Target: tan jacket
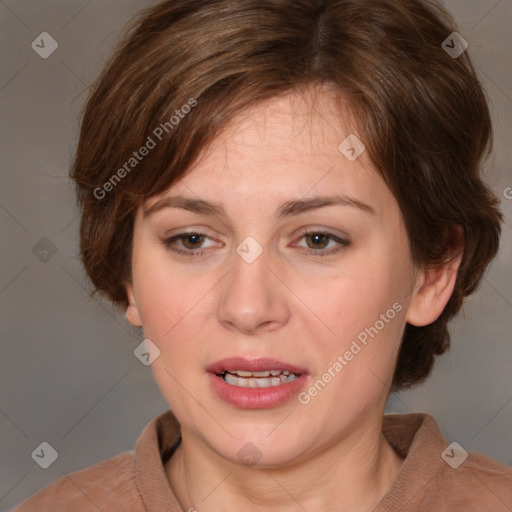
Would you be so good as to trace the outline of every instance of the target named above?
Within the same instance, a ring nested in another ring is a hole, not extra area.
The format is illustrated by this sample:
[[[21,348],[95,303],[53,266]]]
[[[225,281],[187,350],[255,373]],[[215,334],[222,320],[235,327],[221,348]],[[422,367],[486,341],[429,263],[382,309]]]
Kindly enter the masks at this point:
[[[448,444],[442,436],[435,420],[426,414],[385,415],[383,432],[397,452],[406,458],[391,488],[373,512],[512,512],[512,469],[484,456],[470,452],[467,458],[461,462],[466,454],[457,446]],[[183,512],[172,490],[164,469],[164,464],[172,454],[180,439],[180,427],[170,410],[153,419],[145,428],[136,443],[135,449],[81,470],[63,476],[35,494],[16,508],[14,512]]]

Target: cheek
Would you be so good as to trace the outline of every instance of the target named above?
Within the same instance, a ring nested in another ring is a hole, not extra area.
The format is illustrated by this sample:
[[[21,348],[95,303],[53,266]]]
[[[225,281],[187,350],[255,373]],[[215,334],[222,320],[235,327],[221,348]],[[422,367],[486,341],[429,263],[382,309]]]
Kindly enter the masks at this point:
[[[340,418],[352,415],[362,414],[388,393],[393,374],[405,320],[406,306],[401,284],[397,282],[398,272],[389,261],[382,260],[382,265],[368,266],[362,257],[350,270],[327,282],[324,294],[317,293],[318,307],[323,322],[329,326],[329,336],[317,335],[311,330],[315,345],[311,359],[316,361],[317,374],[312,377],[303,400],[311,400],[311,411],[320,416],[327,409],[332,410],[332,404],[337,403],[340,407],[333,415]]]
[[[381,248],[380,253],[376,250],[355,251],[329,273],[314,279],[296,280],[294,291],[316,315],[311,317],[313,322],[318,322],[320,329],[318,338],[325,348],[340,349],[370,327],[397,302],[402,303],[404,296],[403,289],[405,284],[398,268],[403,266],[403,262],[395,263],[394,256],[390,256]],[[394,324],[401,324],[401,319],[394,308],[387,316],[393,316]]]
[[[190,381],[188,377],[195,372],[204,347],[204,340],[209,338],[204,321],[212,307],[208,292],[212,287],[203,276],[192,276],[182,271],[164,258],[146,255],[133,266],[133,275],[139,285],[136,289],[138,306],[145,338],[150,339],[160,350],[160,355],[151,365],[154,376],[171,409],[178,411],[183,415],[192,414],[193,406],[187,394],[183,392],[183,387],[199,396],[199,391],[194,390],[200,381]]]
[[[207,284],[203,274],[199,273],[193,274],[187,273],[185,269],[172,262],[160,248],[156,248],[151,251],[140,251],[134,250],[133,275],[137,305],[146,337],[164,343],[175,337],[177,332],[183,333],[184,325],[188,329],[186,334],[188,338],[194,337],[193,328],[195,324],[189,320],[203,309],[208,300],[207,291],[212,287]]]
[[[317,347],[318,363],[317,368],[322,375],[316,375],[312,382],[319,378],[333,383],[313,407],[327,407],[332,400],[344,405],[345,410],[369,407],[379,397],[388,392],[405,323],[408,282],[404,273],[410,264],[406,254],[389,249],[383,243],[361,251],[356,251],[341,265],[338,273],[330,279],[324,279],[323,286],[314,288],[316,308],[323,322],[330,327],[327,336],[316,336],[315,341]],[[333,379],[326,372],[337,375]]]

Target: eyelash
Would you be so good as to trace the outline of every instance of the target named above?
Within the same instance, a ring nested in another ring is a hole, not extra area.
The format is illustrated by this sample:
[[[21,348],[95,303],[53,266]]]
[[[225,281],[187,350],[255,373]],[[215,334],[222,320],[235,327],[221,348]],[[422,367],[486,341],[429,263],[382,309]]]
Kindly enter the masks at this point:
[[[323,235],[339,244],[339,247],[327,251],[320,249],[309,249],[305,250],[305,253],[310,256],[317,257],[326,257],[338,253],[343,250],[351,244],[351,242],[328,232],[316,230],[300,230],[300,238],[310,235]],[[184,255],[188,257],[200,257],[206,254],[207,250],[200,249],[196,251],[179,249],[171,246],[175,241],[183,239],[193,235],[202,236],[209,238],[206,234],[198,232],[192,231],[190,232],[184,232],[164,240],[162,240],[162,244],[168,249],[178,254]]]

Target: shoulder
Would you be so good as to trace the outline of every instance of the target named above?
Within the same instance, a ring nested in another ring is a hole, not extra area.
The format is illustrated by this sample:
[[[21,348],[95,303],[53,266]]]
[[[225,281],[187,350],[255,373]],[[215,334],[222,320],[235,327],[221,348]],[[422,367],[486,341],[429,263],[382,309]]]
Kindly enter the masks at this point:
[[[467,452],[461,447],[452,443],[446,447],[443,453],[443,470],[438,477],[438,488],[444,489],[448,502],[463,504],[468,510],[512,511],[512,469],[484,455],[473,452]]]
[[[384,418],[383,431],[393,447],[404,459],[401,470],[384,503],[382,510],[393,510],[398,503],[406,501],[410,504],[413,510],[445,512],[463,511],[510,512],[512,508],[512,469],[486,456],[466,450],[457,442],[448,443],[443,436],[435,419],[428,414],[414,413],[401,415],[389,415]]]
[[[140,499],[136,482],[135,459],[133,451],[128,451],[89,467],[70,473],[59,478],[33,495],[17,507],[13,512],[36,512],[70,511],[97,512],[98,509],[131,511],[142,510],[142,506],[136,506]]]
[[[134,450],[128,451],[89,467],[62,476],[30,497],[11,512],[98,512],[98,510],[113,512],[139,512],[148,510],[178,510],[176,501],[165,472],[164,463],[171,455],[181,438],[179,423],[169,409],[149,422],[144,428],[138,439]]]

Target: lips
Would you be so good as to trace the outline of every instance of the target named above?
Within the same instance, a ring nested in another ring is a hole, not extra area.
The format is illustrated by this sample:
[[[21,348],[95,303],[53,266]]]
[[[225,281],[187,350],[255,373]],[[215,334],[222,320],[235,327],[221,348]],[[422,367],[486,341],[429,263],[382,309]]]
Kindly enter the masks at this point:
[[[305,368],[297,366],[274,359],[264,358],[250,360],[237,357],[220,360],[206,367],[213,391],[221,400],[230,405],[240,409],[267,409],[277,407],[286,403],[303,388],[308,379],[308,373]],[[274,375],[279,371],[279,377]]]
[[[304,368],[292,365],[278,360],[267,358],[251,359],[253,360],[237,357],[220,360],[206,367],[206,371],[219,376],[226,372],[234,373],[238,370],[249,372],[260,372],[276,370],[282,372],[286,371],[297,375],[306,374],[307,370]]]

